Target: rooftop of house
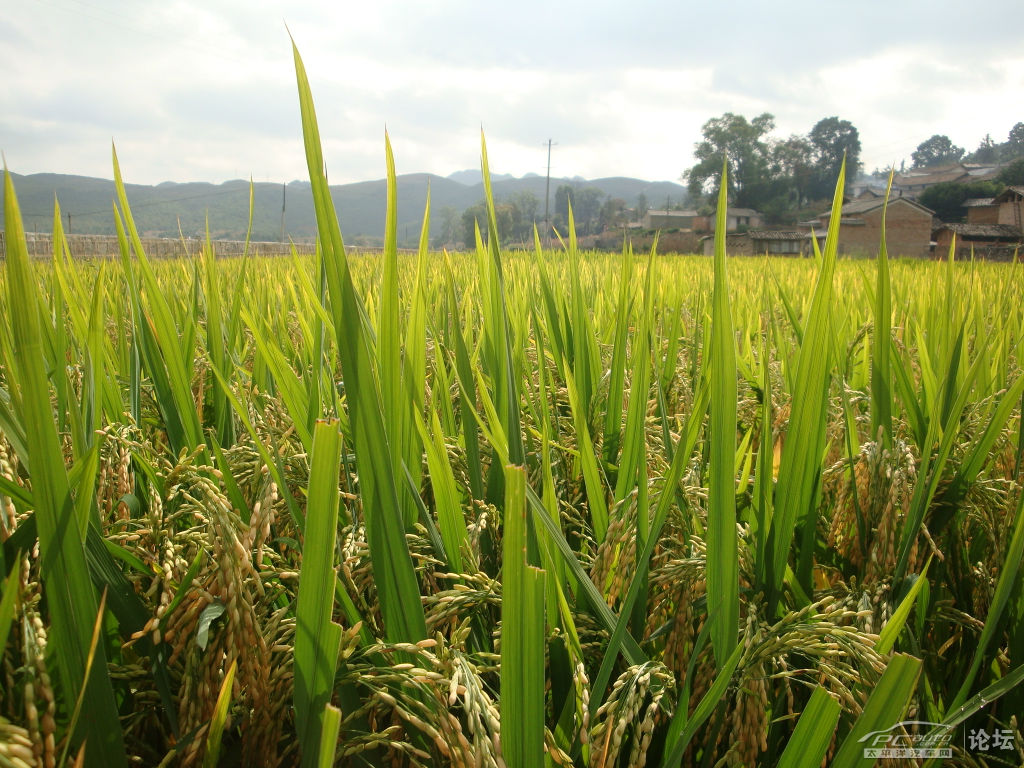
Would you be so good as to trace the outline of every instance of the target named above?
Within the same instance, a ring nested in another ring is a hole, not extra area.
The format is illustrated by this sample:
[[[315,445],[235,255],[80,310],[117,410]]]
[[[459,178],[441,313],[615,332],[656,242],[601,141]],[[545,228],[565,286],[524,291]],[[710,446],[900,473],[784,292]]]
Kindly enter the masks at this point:
[[[974,198],[966,199],[963,203],[963,207],[984,207],[993,205],[995,199],[990,197],[991,198]]]
[[[1009,186],[993,199],[994,203],[1014,202],[1024,198],[1024,186],[1017,186]]]
[[[957,181],[969,177],[969,172],[961,167],[950,170],[934,170],[928,173],[910,174],[897,174],[893,181],[895,187],[911,187],[928,186],[940,183]]]
[[[882,208],[885,204],[885,198],[860,198],[847,203],[842,206],[841,212],[843,222],[848,218],[854,218],[860,215]],[[899,197],[888,200],[890,208],[897,205],[906,205],[918,210],[922,213],[932,215],[933,211],[917,202],[904,197]],[[832,214],[830,210],[821,214],[821,216],[827,218]]]
[[[812,235],[811,230],[757,230],[751,229],[747,233],[752,240],[788,240],[809,239]]]
[[[693,210],[669,209],[671,210],[659,209],[649,209],[646,215],[657,216],[665,216],[694,217],[699,215],[697,211]]]
[[[980,224],[944,223],[934,231],[938,232],[944,230],[951,231],[959,237],[974,239],[1020,240],[1022,236],[1021,230],[1013,226],[1001,224]]]

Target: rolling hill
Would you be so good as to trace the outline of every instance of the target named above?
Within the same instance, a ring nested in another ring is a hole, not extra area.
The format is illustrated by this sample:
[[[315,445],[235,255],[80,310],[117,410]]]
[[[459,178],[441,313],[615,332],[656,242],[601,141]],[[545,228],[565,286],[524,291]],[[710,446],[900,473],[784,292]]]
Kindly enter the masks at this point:
[[[235,180],[218,184],[165,182],[154,186],[127,184],[126,189],[138,229],[146,236],[172,237],[203,234],[208,220],[211,236],[218,239],[240,239],[245,237],[249,206],[249,181]],[[55,199],[59,201],[65,229],[78,234],[115,234],[111,205],[115,194],[112,180],[48,173],[12,176],[27,231],[51,232]],[[415,245],[419,236],[429,186],[434,226],[442,209],[448,207],[459,213],[484,199],[479,172],[460,171],[446,177],[430,174],[407,174],[398,177],[398,238],[403,245]],[[278,241],[282,234],[282,206],[284,202],[284,237],[302,241],[315,237],[315,223],[309,182],[293,181],[287,184],[261,183],[253,184],[253,240]],[[351,242],[383,238],[386,206],[386,181],[379,180],[331,186],[344,237]],[[624,199],[628,206],[635,206],[641,192],[654,208],[668,198],[677,203],[685,198],[685,188],[672,182],[650,182],[631,178],[617,177],[592,180],[551,178],[551,207],[557,187],[566,183],[575,187],[596,187],[608,196]],[[531,174],[519,179],[504,174],[493,176],[494,197],[499,201],[525,191],[537,195],[543,212],[546,178]]]

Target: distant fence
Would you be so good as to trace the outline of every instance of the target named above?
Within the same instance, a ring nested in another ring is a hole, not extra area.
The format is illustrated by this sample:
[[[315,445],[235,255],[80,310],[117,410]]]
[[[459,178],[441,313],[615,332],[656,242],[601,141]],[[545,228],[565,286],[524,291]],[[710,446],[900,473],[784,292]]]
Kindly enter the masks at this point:
[[[114,257],[120,254],[117,237],[108,235],[71,234],[66,236],[72,257],[81,259]],[[197,255],[201,250],[203,240],[196,238],[141,238],[147,256],[151,258],[174,258]],[[53,252],[53,236],[49,233],[26,233],[26,240],[30,257],[49,258]],[[256,256],[291,256],[293,245],[289,243],[267,242],[249,242],[249,254]],[[217,256],[242,256],[246,242],[232,240],[213,240],[212,243]],[[297,253],[309,255],[315,253],[315,245],[311,243],[295,243],[294,248]],[[6,258],[5,232],[0,231],[0,257]]]

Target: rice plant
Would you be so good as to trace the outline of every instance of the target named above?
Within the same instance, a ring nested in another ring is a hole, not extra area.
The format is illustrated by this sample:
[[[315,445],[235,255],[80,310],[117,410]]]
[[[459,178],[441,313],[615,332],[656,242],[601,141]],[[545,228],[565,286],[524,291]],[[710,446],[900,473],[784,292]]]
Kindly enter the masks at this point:
[[[951,743],[957,765],[1021,763],[1024,606],[1019,570],[1024,551],[1021,268],[1016,264],[901,262],[881,250],[874,262],[836,259],[838,217],[815,260],[729,259],[720,217],[714,257],[582,251],[572,231],[558,250],[503,251],[497,237],[480,237],[469,253],[429,253],[426,225],[416,256],[397,252],[394,160],[385,136],[389,231],[382,257],[348,255],[327,186],[311,87],[295,50],[299,104],[320,237],[316,257],[224,259],[209,240],[196,260],[151,261],[144,253],[114,154],[120,252],[107,261],[72,261],[55,211],[54,255],[47,264],[29,261],[14,188],[6,172],[0,336],[0,766],[130,765],[802,766],[866,764],[862,738],[907,720],[1000,733],[1011,748],[982,753]],[[497,231],[485,143],[480,140],[490,234]]]

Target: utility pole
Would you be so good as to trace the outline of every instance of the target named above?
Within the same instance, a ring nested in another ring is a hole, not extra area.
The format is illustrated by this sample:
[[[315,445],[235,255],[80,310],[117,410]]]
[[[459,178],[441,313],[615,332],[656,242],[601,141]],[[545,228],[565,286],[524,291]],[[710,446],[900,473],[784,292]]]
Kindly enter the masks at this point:
[[[280,243],[284,242],[286,207],[286,183],[282,183],[282,205],[281,216],[280,239]]]
[[[549,209],[550,178],[551,158],[551,149],[553,142],[551,138],[547,142],[548,149],[545,202],[545,215],[544,219],[545,225],[545,238],[550,230]]]
[[[67,234],[71,234],[71,226],[72,216],[71,212],[67,212],[67,222],[68,220],[67,229]]]

